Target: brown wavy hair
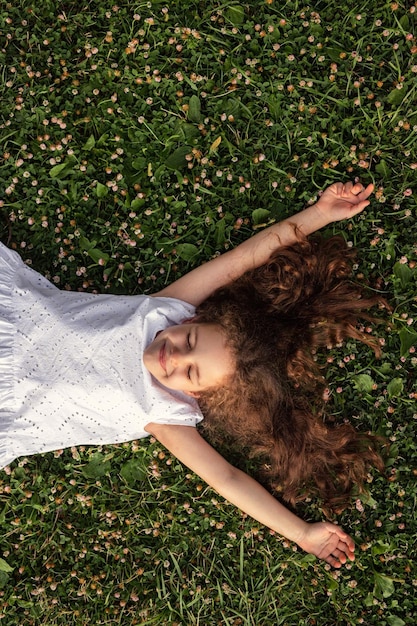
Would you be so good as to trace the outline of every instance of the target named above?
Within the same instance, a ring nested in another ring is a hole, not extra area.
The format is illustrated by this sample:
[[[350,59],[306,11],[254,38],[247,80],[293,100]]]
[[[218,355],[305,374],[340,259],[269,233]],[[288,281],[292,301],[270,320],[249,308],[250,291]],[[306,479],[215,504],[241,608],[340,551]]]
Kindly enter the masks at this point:
[[[365,288],[350,281],[355,251],[349,248],[342,237],[333,237],[327,240],[315,237],[301,240],[291,246],[278,249],[264,266],[246,273],[240,278],[215,292],[197,308],[196,321],[219,324],[236,361],[236,371],[224,387],[203,392],[198,400],[205,416],[204,427],[213,443],[229,440],[263,462],[262,479],[293,505],[311,495],[319,495],[326,511],[341,510],[348,504],[353,490],[362,491],[370,466],[383,470],[380,438],[356,431],[350,423],[335,424],[326,419],[323,396],[326,384],[314,357],[317,348],[334,346],[349,337],[359,340],[371,347],[376,355],[380,354],[379,342],[360,328],[359,320],[376,321],[368,311],[373,305],[387,305],[379,295],[365,294]]]

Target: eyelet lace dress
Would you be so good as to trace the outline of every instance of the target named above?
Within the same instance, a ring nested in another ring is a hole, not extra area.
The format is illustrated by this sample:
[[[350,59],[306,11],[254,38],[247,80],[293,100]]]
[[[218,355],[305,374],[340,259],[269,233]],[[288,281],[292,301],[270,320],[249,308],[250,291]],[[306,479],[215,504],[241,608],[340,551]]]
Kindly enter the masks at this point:
[[[182,393],[169,391],[155,381],[144,366],[142,359],[143,351],[161,329],[180,323],[194,314],[194,307],[177,299],[140,296],[100,295],[59,290],[45,278],[23,263],[19,255],[0,244],[0,468],[18,457],[78,445],[116,443],[148,436],[143,426],[151,422],[194,426],[203,418],[195,400]]]

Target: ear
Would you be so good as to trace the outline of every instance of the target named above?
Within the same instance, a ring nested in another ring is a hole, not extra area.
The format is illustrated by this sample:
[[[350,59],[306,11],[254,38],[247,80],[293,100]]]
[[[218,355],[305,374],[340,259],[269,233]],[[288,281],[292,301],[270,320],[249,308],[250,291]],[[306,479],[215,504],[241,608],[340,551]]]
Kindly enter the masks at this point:
[[[184,392],[185,394],[198,399],[200,396],[201,395],[197,392],[187,391]]]
[[[187,324],[194,323],[197,318],[197,316],[193,316],[193,317],[182,320],[181,324]]]

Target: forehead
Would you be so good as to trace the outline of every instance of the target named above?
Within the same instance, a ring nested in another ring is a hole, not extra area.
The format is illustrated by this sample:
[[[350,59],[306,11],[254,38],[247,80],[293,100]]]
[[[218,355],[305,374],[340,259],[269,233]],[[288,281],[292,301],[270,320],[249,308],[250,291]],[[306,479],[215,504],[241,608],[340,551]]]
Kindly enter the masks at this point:
[[[226,351],[230,351],[227,346],[225,334],[220,326],[216,324],[193,322],[187,322],[174,327],[173,328],[176,332],[187,335],[190,334],[197,340],[200,348],[204,343],[205,349],[223,349]]]
[[[216,324],[196,323],[192,323],[183,325],[185,331],[190,333],[191,344],[194,349],[196,364],[199,370],[200,383],[202,387],[206,388],[218,385],[227,377],[233,373],[235,368],[234,361],[230,348],[227,345],[224,333],[220,327]]]

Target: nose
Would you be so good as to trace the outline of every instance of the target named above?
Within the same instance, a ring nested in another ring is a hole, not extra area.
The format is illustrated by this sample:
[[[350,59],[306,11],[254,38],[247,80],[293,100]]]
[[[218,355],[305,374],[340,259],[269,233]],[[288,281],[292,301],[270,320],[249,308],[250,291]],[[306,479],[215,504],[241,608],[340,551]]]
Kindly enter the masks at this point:
[[[185,355],[183,351],[177,346],[172,346],[170,354],[170,360],[173,367],[174,368],[184,365],[185,361]]]

